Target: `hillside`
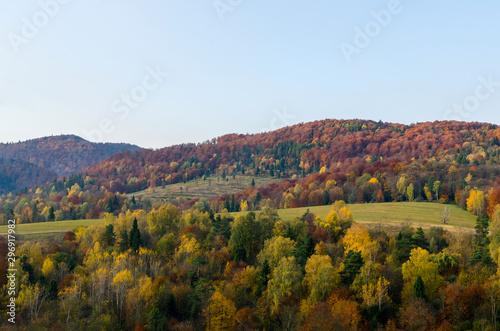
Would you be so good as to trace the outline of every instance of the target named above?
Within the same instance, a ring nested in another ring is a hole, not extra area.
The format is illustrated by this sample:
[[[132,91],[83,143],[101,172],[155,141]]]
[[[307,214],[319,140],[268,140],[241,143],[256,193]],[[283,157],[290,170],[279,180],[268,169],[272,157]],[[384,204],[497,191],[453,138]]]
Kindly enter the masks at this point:
[[[198,178],[183,183],[179,183],[162,186],[157,187],[153,189],[148,189],[128,194],[129,199],[133,196],[138,200],[156,202],[161,201],[174,203],[178,200],[205,199],[209,199],[218,196],[235,194],[248,188],[253,182],[256,187],[265,186],[271,183],[279,182],[279,180],[274,178],[235,175],[230,177],[222,178],[218,176]]]
[[[500,172],[500,129],[488,123],[472,123],[451,121],[419,123],[408,125],[358,120],[324,120],[300,124],[266,133],[247,135],[230,134],[199,144],[185,144],[168,147],[158,150],[144,150],[133,155],[120,153],[86,170],[93,183],[93,190],[103,187],[111,193],[130,193],[165,185],[185,182],[197,178],[241,174],[282,179],[281,183],[272,183],[254,190],[244,190],[235,195],[237,202],[246,201],[250,208],[257,208],[269,199],[274,208],[322,205],[341,199],[351,203],[403,201],[408,200],[454,202],[465,209],[470,189],[477,187],[484,190],[497,189],[496,179]],[[227,194],[212,199],[211,208],[218,211],[227,202]],[[437,184],[438,195],[434,190]],[[408,194],[409,185],[412,191]]]
[[[170,201],[182,209],[190,208],[199,202],[198,207],[205,211],[220,211],[258,210],[267,206],[278,209],[328,205],[340,199],[352,204],[409,201],[451,203],[478,215],[486,211],[491,218],[500,198],[500,128],[493,124],[447,121],[407,125],[359,120],[324,120],[300,124],[261,134],[230,134],[198,144],[183,144],[156,150],[145,149],[132,153],[128,151],[115,154],[99,163],[86,168],[84,172],[43,185],[36,190],[0,200],[0,222],[15,217],[26,223],[48,220],[81,219],[101,218],[105,212],[118,214],[129,209],[144,209],[148,211],[159,203]],[[256,178],[257,185],[235,185],[230,188],[212,189],[210,178]],[[60,172],[64,162],[58,159]],[[71,160],[74,155],[70,154],[66,161]],[[136,195],[141,199],[131,199]]]
[[[102,143],[92,143],[73,135],[62,135],[36,139],[15,143],[0,144],[0,192],[5,192],[38,186],[61,176],[68,176],[83,171],[88,167],[97,163],[116,153],[127,151],[137,151],[141,149],[137,146],[126,144]]]
[[[449,121],[407,125],[357,120],[323,120],[307,123],[303,123],[271,132],[247,135],[230,134],[199,144],[185,144],[168,147],[158,150],[146,150],[133,154],[118,154],[107,160],[89,168],[87,173],[99,186],[103,185],[112,192],[133,192],[160,185],[163,183],[170,184],[188,180],[205,175],[242,173],[249,172],[256,176],[267,176],[279,178],[290,178],[294,175],[301,177],[321,171],[323,167],[359,171],[362,164],[375,168],[393,163],[414,160],[433,160],[438,161],[444,159],[461,164],[483,164],[488,161],[498,164],[500,130],[496,126],[485,123],[472,123]]]

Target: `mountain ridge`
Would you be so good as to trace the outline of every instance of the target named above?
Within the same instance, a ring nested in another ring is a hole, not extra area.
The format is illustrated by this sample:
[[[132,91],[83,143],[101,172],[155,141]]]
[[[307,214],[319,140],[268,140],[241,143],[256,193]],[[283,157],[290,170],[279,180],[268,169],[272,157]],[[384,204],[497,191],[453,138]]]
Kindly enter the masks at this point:
[[[84,171],[88,167],[101,161],[114,154],[128,150],[137,151],[142,149],[135,145],[120,143],[93,143],[75,135],[59,135],[37,138],[15,143],[0,143],[0,191],[4,192],[34,187],[62,176],[67,176]]]

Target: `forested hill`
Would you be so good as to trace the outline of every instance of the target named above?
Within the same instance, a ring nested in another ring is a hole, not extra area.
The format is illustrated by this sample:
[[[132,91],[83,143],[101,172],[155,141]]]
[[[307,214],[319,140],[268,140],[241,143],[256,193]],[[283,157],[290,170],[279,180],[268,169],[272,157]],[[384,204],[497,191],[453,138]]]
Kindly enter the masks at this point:
[[[323,120],[291,126],[267,133],[247,135],[230,134],[199,144],[186,144],[168,147],[158,150],[143,150],[138,153],[120,153],[86,170],[96,188],[103,186],[111,192],[133,192],[165,183],[169,184],[187,180],[210,174],[228,175],[247,172],[256,175],[264,175],[281,178],[291,178],[294,174],[300,177],[336,168],[348,168],[358,164],[369,165],[375,168],[386,162],[393,161],[428,160],[434,162],[445,160],[459,164],[479,165],[488,162],[497,164],[498,160],[500,130],[497,126],[485,123],[447,122],[431,122],[407,125],[358,120]]]
[[[102,143],[92,143],[73,135],[61,135],[30,140],[22,142],[0,144],[0,192],[5,192],[33,187],[62,176],[67,176],[83,171],[88,167],[101,161],[114,154],[128,150],[135,151],[141,150],[137,146],[126,144]]]
[[[478,215],[484,212],[491,216],[500,200],[500,129],[495,125],[485,123],[447,122],[431,122],[407,125],[358,120],[322,120],[293,126],[266,133],[247,135],[230,134],[199,144],[184,144],[153,150],[128,151],[116,154],[69,177],[65,176],[46,185],[32,186],[27,192],[0,199],[0,222],[14,217],[26,223],[57,219],[101,218],[105,212],[118,214],[129,209],[152,209],[152,201],[137,199],[125,194],[147,189],[154,194],[156,187],[197,179],[200,185],[210,186],[210,178],[237,182],[240,176],[265,177],[282,180],[263,186],[251,185],[245,190],[232,194],[207,197],[205,202],[185,196],[167,200],[185,210],[198,202],[203,210],[222,211],[259,210],[265,207],[284,208],[324,205],[340,200],[350,203],[405,201],[436,201],[455,204]],[[53,149],[47,149],[53,153],[50,159],[59,162],[58,170],[71,169],[74,154],[66,155],[59,151],[65,158],[56,156]],[[49,163],[38,162],[37,166],[45,170]],[[84,160],[85,153],[77,160]]]

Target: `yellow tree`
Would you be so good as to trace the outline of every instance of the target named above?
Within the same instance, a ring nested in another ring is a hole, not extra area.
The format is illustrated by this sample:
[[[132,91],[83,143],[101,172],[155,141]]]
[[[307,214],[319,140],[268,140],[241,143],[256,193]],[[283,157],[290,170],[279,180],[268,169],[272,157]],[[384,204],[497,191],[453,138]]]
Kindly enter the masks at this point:
[[[343,234],[344,234],[346,229],[349,228],[353,220],[353,214],[349,210],[346,205],[344,201],[336,201],[332,206],[332,208],[327,216],[324,220],[319,217],[316,218],[316,225],[325,228],[331,232],[335,239],[337,239]]]
[[[376,284],[372,283],[369,283],[362,286],[362,291],[363,305],[367,307],[374,306],[378,306],[380,312],[382,310],[384,303],[391,301],[388,295],[388,290],[390,283],[383,277],[379,277],[379,278]]]
[[[18,252],[18,256],[26,255],[29,259],[30,264],[32,265],[35,270],[35,273],[38,273],[42,269],[45,258],[43,254],[43,247],[41,243],[37,242],[27,241],[20,247]]]
[[[246,200],[241,200],[240,205],[240,207],[241,211],[248,211],[248,201]]]
[[[403,278],[405,281],[404,289],[402,294],[404,299],[406,299],[408,303],[412,296],[414,284],[419,275],[422,278],[424,285],[426,295],[430,300],[438,298],[438,290],[444,279],[438,274],[438,264],[430,260],[430,255],[428,251],[418,247],[411,251],[409,260],[403,264],[402,269]]]
[[[72,284],[60,290],[58,294],[60,299],[61,305],[66,315],[66,323],[69,324],[69,320],[73,312],[77,312],[78,311],[83,300],[81,299],[85,299],[85,295],[82,292],[82,279],[78,276],[72,283]]]
[[[40,288],[39,284],[33,285],[26,285],[22,284],[21,287],[18,298],[16,303],[19,305],[26,314],[29,320],[35,320],[47,296],[47,292],[42,288]]]
[[[407,188],[407,192],[406,193],[409,201],[413,201],[414,199],[414,184],[412,183],[410,183]]]
[[[291,256],[295,246],[295,242],[291,239],[280,236],[276,236],[272,238],[265,241],[264,247],[257,257],[259,262],[262,263],[267,260],[271,268],[271,270],[275,268],[283,257]]]
[[[188,260],[189,261],[193,259],[195,255],[199,250],[200,246],[197,241],[196,238],[187,236],[188,235],[183,235],[181,238],[181,242],[180,246],[176,249],[176,251],[175,255],[177,260],[181,261],[187,258]]]
[[[480,216],[485,210],[485,196],[482,190],[473,189],[470,192],[469,198],[466,201],[467,205],[467,209],[475,215]]]
[[[402,174],[398,180],[396,185],[401,196],[405,196],[407,192],[407,190],[408,182],[406,174]]]
[[[339,221],[344,222],[349,222],[353,221],[353,215],[347,207],[346,203],[341,200],[337,200],[332,206],[332,210],[336,212]]]
[[[132,284],[134,280],[131,273],[127,268],[117,273],[113,279],[111,285],[115,292],[116,298],[117,310],[119,319],[121,319],[124,304],[125,294]]]
[[[286,194],[286,195],[284,199],[284,207],[285,209],[290,208],[290,201],[294,199],[294,196],[290,193]]]
[[[102,265],[100,268],[90,274],[89,279],[89,285],[90,299],[96,311],[100,312],[105,303],[108,299],[109,292],[110,288],[110,284],[112,279],[111,272],[107,265]]]
[[[358,224],[354,224],[351,228],[347,229],[346,234],[343,239],[344,251],[347,252],[351,250],[355,252],[360,251],[363,258],[366,262],[370,261],[374,262],[376,255],[380,248],[379,244],[374,240],[371,237],[369,233],[362,225]]]
[[[430,189],[426,183],[424,187],[424,192],[426,197],[428,201],[432,201],[433,197],[432,193]]]
[[[271,279],[268,284],[267,297],[271,304],[271,313],[277,313],[281,300],[286,296],[290,296],[298,291],[300,288],[301,273],[300,268],[297,264],[294,257],[285,257],[281,259],[277,267],[273,270]]]
[[[340,281],[340,277],[333,267],[331,258],[327,255],[312,255],[307,261],[305,268],[306,273],[302,283],[309,289],[309,304],[313,305],[320,301],[324,301],[331,293],[333,289],[337,286]]]
[[[42,270],[41,270],[43,275],[47,278],[52,278],[55,274],[56,269],[55,268],[55,264],[51,257],[47,257],[43,263]]]
[[[138,280],[136,285],[128,290],[126,297],[127,316],[132,319],[135,325],[140,322],[144,320],[146,309],[149,303],[153,301],[154,295],[152,285],[152,281],[150,277],[146,276],[143,276]]]
[[[233,302],[222,295],[220,292],[216,291],[212,296],[208,302],[208,307],[204,310],[204,314],[207,321],[207,330],[211,331],[228,330],[233,330],[233,319],[236,313],[236,308]]]
[[[97,270],[101,266],[104,264],[110,263],[112,259],[109,253],[103,250],[99,243],[100,242],[96,242],[93,248],[89,250],[85,256],[84,261],[84,265],[91,271]]]
[[[175,206],[171,204],[166,205],[168,206],[163,206],[158,209],[154,209],[148,214],[147,219],[150,231],[154,236],[160,236],[164,235],[167,231],[171,231],[175,229],[181,216],[179,209]]]

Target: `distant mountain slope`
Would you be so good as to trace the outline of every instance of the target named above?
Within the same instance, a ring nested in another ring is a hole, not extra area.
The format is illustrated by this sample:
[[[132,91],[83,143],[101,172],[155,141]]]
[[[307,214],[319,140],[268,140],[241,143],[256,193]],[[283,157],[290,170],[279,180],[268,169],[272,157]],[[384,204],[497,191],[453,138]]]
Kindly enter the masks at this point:
[[[5,192],[33,187],[62,176],[66,176],[83,171],[90,166],[96,164],[114,154],[126,151],[137,151],[142,148],[128,144],[102,143],[92,143],[73,135],[61,135],[30,140],[17,143],[0,144],[0,192]]]
[[[264,175],[280,178],[289,178],[295,175],[301,177],[339,167],[346,169],[357,163],[376,166],[382,162],[395,162],[419,159],[438,161],[444,159],[462,164],[483,164],[487,161],[497,164],[498,160],[500,130],[497,126],[486,123],[472,123],[451,121],[419,123],[408,125],[359,120],[328,120],[297,124],[271,132],[247,135],[239,134],[230,134],[199,144],[185,144],[168,147],[154,151],[145,149],[138,153],[121,153],[87,169],[88,174],[93,181],[96,189],[103,186],[111,192],[133,192],[165,183],[170,184],[188,180],[205,175],[229,175],[246,172],[257,176]]]

